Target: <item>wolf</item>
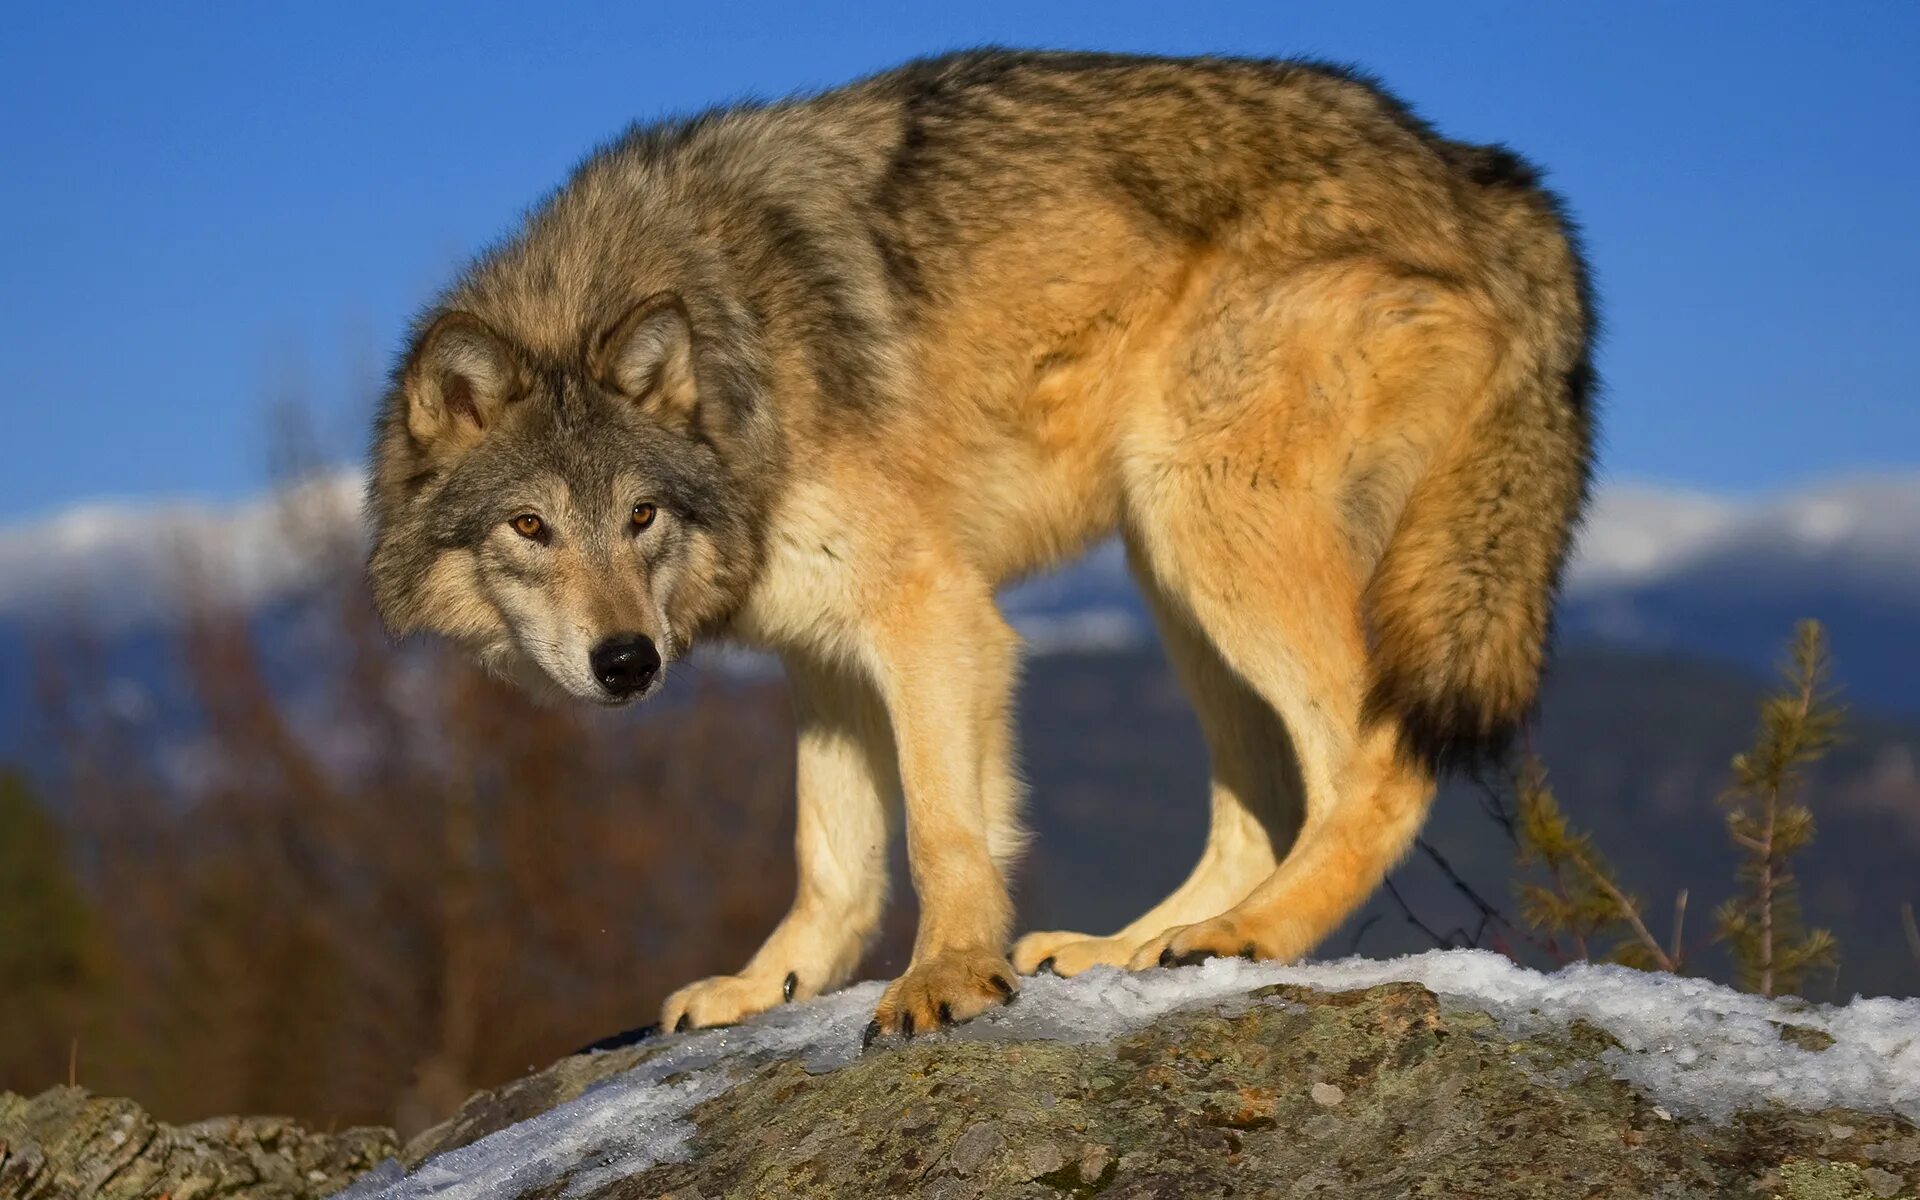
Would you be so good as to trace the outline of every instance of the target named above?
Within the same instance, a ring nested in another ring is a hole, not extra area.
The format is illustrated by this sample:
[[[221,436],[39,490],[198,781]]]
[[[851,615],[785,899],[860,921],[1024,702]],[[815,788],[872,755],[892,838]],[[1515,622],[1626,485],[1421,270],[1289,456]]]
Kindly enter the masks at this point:
[[[1367,77],[1313,62],[978,50],[917,61],[830,91],[634,127],[597,152],[422,312],[397,362],[373,432],[371,589],[390,629],[444,634],[503,676],[588,704],[623,705],[658,693],[673,663],[711,638],[773,650],[791,680],[798,731],[797,893],[788,914],[738,973],[692,982],[667,998],[659,1019],[673,1030],[724,1024],[846,982],[881,920],[899,813],[920,908],[913,958],[880,998],[868,1036],[913,1035],[1014,999],[1020,974],[1304,955],[1367,897],[1411,844],[1445,768],[1498,753],[1535,701],[1560,572],[1591,474],[1594,314],[1576,229],[1531,166],[1504,148],[1447,140]],[[1212,826],[1198,865],[1173,893],[1118,933],[1014,932],[1008,879],[1023,844],[1011,711],[1019,641],[996,608],[996,590],[1117,534],[1207,738]]]

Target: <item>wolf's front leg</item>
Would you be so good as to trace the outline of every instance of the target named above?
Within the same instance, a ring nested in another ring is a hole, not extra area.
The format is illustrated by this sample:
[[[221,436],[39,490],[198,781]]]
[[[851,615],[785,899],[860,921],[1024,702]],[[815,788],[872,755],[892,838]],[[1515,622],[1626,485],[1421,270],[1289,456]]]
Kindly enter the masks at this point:
[[[877,1008],[867,1036],[922,1031],[964,1019],[1015,996],[1015,976],[1005,952],[1011,924],[1011,905],[996,850],[1009,855],[1018,842],[1008,728],[1016,666],[1016,637],[995,608],[988,588],[945,573],[930,572],[902,589],[875,623],[874,670],[892,722],[905,799],[907,847],[921,913],[913,957],[905,973],[888,987]]]
[[[839,986],[850,977],[879,923],[885,903],[891,798],[900,788],[885,713],[871,685],[850,675],[790,661],[787,670],[794,697],[798,733],[797,892],[792,909],[740,973],[708,978],[683,987],[665,1000],[660,1018],[662,1029],[686,1029],[733,1023],[787,1001],[812,996]]]

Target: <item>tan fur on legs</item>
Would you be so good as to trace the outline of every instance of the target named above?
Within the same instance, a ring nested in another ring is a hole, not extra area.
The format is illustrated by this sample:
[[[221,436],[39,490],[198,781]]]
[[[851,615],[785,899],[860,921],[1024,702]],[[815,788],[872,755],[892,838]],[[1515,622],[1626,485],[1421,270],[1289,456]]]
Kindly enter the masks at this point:
[[[1108,938],[1062,931],[1030,933],[1017,942],[1012,956],[1016,968],[1031,974],[1044,961],[1052,972],[1069,977],[1096,965],[1127,965],[1144,942],[1170,927],[1196,922],[1234,905],[1270,873],[1298,830],[1302,806],[1299,775],[1288,738],[1273,710],[1228,669],[1208,642],[1163,594],[1136,554],[1130,554],[1135,576],[1154,616],[1167,654],[1193,704],[1207,742],[1211,769],[1209,833],[1201,857],[1183,883],[1150,910]]]
[[[1013,776],[1006,736],[982,717],[1008,711],[1014,685],[1017,639],[993,605],[991,588],[951,558],[925,551],[920,562],[906,565],[872,632],[871,665],[893,722],[905,803],[909,861],[921,912],[912,961],[881,996],[869,1035],[918,1032],[970,1017],[1014,995],[1013,972],[1004,955],[1012,911],[1006,884],[992,852],[995,822],[1004,844],[1011,802],[1003,798],[990,813],[987,794],[1007,796]]]
[[[1344,780],[1357,733],[1364,667],[1364,645],[1358,617],[1358,593],[1335,525],[1307,504],[1290,510],[1268,503],[1263,525],[1276,544],[1272,552],[1250,547],[1241,562],[1229,562],[1186,553],[1184,547],[1201,544],[1162,538],[1151,548],[1157,565],[1178,577],[1195,620],[1212,635],[1220,653],[1276,711],[1292,737],[1305,789],[1305,817],[1290,856],[1302,856],[1322,828],[1342,822],[1330,814],[1353,800]],[[1203,521],[1240,519],[1223,507],[1210,508],[1197,497],[1188,497],[1188,510]],[[1273,575],[1267,553],[1278,557],[1281,545],[1293,569],[1284,580]],[[1134,953],[1133,966],[1159,959],[1156,938]],[[1247,930],[1248,939],[1228,952],[1238,955],[1248,942],[1263,949],[1270,944],[1263,931]],[[1327,887],[1343,890],[1344,882],[1329,878]],[[1303,952],[1310,943],[1287,950],[1288,957]],[[1214,495],[1213,504],[1223,506],[1226,498]]]
[[[1003,881],[1011,878],[1031,839],[1022,820],[1026,786],[1016,764],[1017,733],[1010,693],[1017,688],[1019,665],[1019,639],[995,611],[991,624],[998,629],[976,649],[984,665],[973,691],[979,743],[979,785],[989,853]]]
[[[888,721],[871,686],[847,672],[790,660],[788,664],[799,734],[796,897],[788,914],[739,974],[711,977],[679,989],[664,1001],[660,1018],[663,1029],[731,1024],[788,1000],[806,998],[840,986],[851,976],[880,920],[887,893],[887,853],[892,813],[899,785]]]
[[[1169,929],[1140,947],[1131,965],[1140,968],[1218,956],[1294,959],[1308,952],[1364,901],[1405,853],[1424,820],[1436,788],[1431,776],[1398,755],[1398,730],[1383,724],[1370,732],[1343,786],[1343,797],[1304,829],[1294,851],[1273,875],[1233,908],[1201,922]]]

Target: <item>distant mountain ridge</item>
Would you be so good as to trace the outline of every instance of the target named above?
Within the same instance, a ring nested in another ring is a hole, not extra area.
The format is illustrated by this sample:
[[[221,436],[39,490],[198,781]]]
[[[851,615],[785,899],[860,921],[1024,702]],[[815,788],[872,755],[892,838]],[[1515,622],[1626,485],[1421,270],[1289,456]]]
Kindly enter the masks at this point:
[[[1604,644],[1719,659],[1753,671],[1769,671],[1794,620],[1811,615],[1827,622],[1848,697],[1863,709],[1920,716],[1920,473],[1848,479],[1758,500],[1731,499],[1666,487],[1621,482],[1601,488],[1580,535],[1561,605],[1560,638],[1563,645]],[[42,629],[79,624],[100,638],[105,663],[143,684],[158,668],[141,653],[196,594],[267,616],[294,610],[325,559],[313,547],[358,554],[363,481],[356,470],[320,475],[281,494],[233,504],[102,501],[27,524],[0,528],[0,758],[17,752],[30,694],[30,651]],[[1130,649],[1152,641],[1151,625],[1116,544],[1109,541],[1071,565],[1008,590],[1004,607],[1036,653]]]
[[[241,601],[264,601],[298,587],[308,575],[288,534],[288,519],[339,533],[357,523],[365,481],[357,470],[335,470],[280,493],[225,503],[103,498],[33,522],[0,527],[0,617],[17,618],[83,601],[112,621],[158,615],[182,564],[201,564]],[[1572,594],[1609,593],[1704,574],[1736,574],[1766,563],[1783,579],[1809,568],[1837,568],[1896,590],[1920,610],[1920,473],[1854,477],[1758,499],[1739,499],[1633,482],[1603,485],[1588,513],[1566,581]],[[1028,588],[1036,595],[1093,584],[1099,592],[1123,584],[1126,569],[1110,544],[1061,573],[1065,586],[1045,580]]]
[[[1809,572],[1839,572],[1920,613],[1920,473],[1845,479],[1768,498],[1740,500],[1658,485],[1619,483],[1603,486],[1589,512],[1566,581],[1571,598],[1603,600],[1686,581],[1805,583]],[[196,571],[242,604],[266,602],[298,589],[312,574],[290,527],[355,538],[364,483],[357,470],[320,474],[282,494],[232,502],[100,500],[45,519],[0,528],[0,618],[30,617],[81,604],[101,619],[123,624],[165,615],[187,572]],[[1110,603],[1131,592],[1119,550],[1109,543],[1062,571],[1015,589],[1012,604],[1042,610],[1085,608],[1092,601]],[[1615,624],[1630,631],[1633,624],[1616,610]]]

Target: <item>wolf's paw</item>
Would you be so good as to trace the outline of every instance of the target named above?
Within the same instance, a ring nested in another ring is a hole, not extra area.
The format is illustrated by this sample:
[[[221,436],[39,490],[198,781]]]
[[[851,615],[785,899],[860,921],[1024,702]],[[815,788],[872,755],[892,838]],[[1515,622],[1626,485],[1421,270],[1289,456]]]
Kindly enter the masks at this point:
[[[1006,959],[993,951],[949,951],[914,964],[886,989],[864,1036],[869,1045],[876,1037],[900,1033],[909,1037],[941,1026],[969,1019],[992,1006],[1011,1002],[1017,995],[1012,968]]]
[[[1071,977],[1097,965],[1125,966],[1129,962],[1135,943],[1114,938],[1099,938],[1080,933],[1054,931],[1030,933],[1016,942],[1011,957],[1016,970],[1023,974],[1050,973]]]
[[[659,1028],[676,1032],[735,1023],[801,996],[797,974],[789,971],[784,977],[753,975],[726,975],[707,978],[685,986],[669,996],[662,1006]]]
[[[1261,944],[1261,939],[1241,929],[1238,923],[1229,916],[1225,915],[1189,925],[1173,927],[1152,938],[1136,950],[1127,966],[1134,970],[1195,964],[1209,958],[1236,957],[1251,959],[1278,957]]]

